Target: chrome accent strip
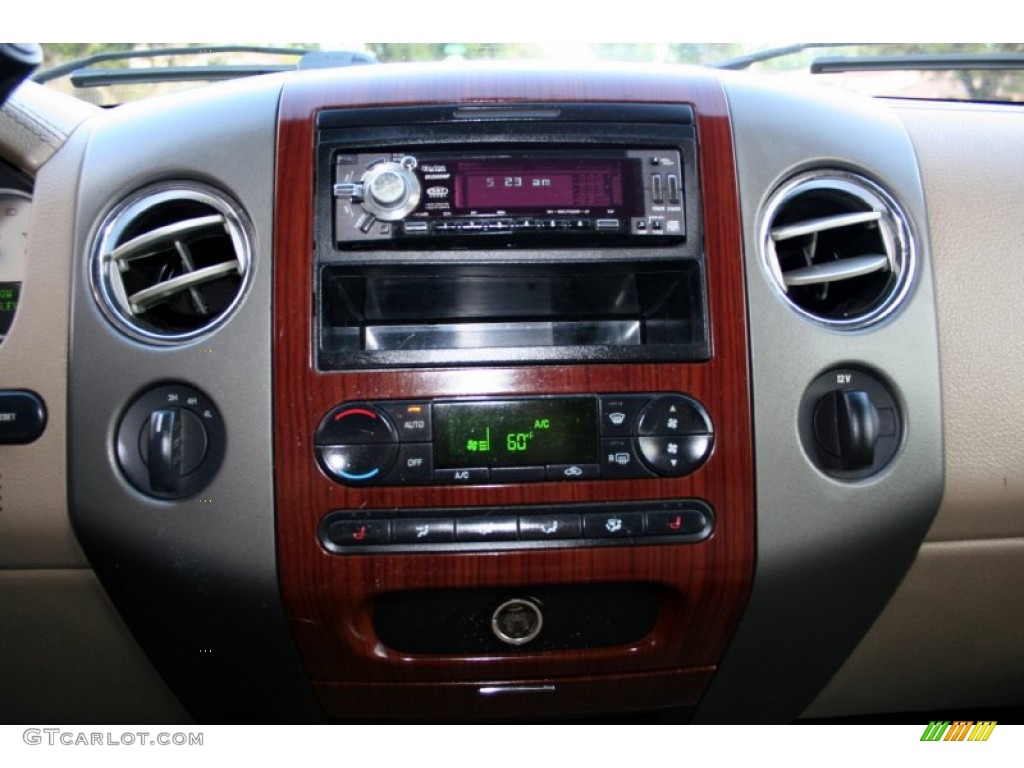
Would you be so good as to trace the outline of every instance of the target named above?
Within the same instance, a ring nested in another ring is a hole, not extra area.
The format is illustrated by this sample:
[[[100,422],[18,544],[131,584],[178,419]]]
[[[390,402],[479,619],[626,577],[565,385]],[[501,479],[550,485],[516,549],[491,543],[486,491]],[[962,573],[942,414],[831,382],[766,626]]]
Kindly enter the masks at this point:
[[[141,235],[120,245],[111,253],[110,258],[117,262],[122,272],[126,270],[128,261],[147,257],[163,249],[170,242],[187,238],[191,235],[216,226],[224,227],[225,217],[219,214],[207,216],[190,219],[164,226]]]
[[[856,257],[794,270],[784,273],[784,281],[787,286],[799,286],[819,284],[849,279],[887,269],[890,263],[889,256],[875,254]]]
[[[190,252],[186,244],[180,240],[176,240],[174,244],[180,259],[188,272],[195,272],[196,268]],[[209,315],[209,308],[200,293],[194,285],[188,289],[194,306],[198,314],[205,316]]]
[[[554,693],[558,689],[553,685],[506,685],[502,686],[485,686],[478,689],[479,695],[486,696],[512,694],[535,693]]]
[[[228,274],[238,271],[239,263],[237,259],[184,274],[138,292],[129,297],[129,302],[134,313],[138,314],[180,292],[216,279]]]
[[[882,212],[875,210],[865,212],[845,214],[814,219],[794,224],[771,229],[771,238],[775,241],[781,241],[823,231],[861,224],[881,220]]]

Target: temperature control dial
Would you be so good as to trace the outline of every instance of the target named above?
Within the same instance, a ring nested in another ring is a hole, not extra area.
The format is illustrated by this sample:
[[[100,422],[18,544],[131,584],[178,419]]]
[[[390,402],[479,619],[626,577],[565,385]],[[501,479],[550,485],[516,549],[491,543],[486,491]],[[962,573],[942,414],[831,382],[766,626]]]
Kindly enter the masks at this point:
[[[366,485],[378,482],[393,464],[399,448],[396,431],[387,417],[375,406],[363,403],[341,405],[327,414],[321,423],[316,436],[316,454],[322,468],[331,478],[348,485]]]
[[[421,186],[413,170],[416,166],[416,160],[411,157],[405,157],[399,162],[381,162],[368,169],[361,178],[362,194],[362,206],[365,211],[382,221],[397,221],[402,219],[414,210],[419,202],[421,194]]]

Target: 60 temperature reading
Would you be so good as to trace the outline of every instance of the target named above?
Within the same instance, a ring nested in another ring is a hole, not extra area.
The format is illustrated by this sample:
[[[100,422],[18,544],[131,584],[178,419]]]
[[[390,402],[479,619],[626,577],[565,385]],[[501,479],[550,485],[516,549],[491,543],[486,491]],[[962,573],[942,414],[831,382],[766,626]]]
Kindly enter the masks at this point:
[[[534,431],[528,432],[509,432],[506,436],[506,447],[508,451],[513,452],[527,451],[529,443],[534,437]],[[546,419],[537,419],[534,424],[534,430],[546,430],[550,428],[550,420]]]
[[[535,419],[532,430],[521,432],[508,432],[505,437],[506,450],[510,452],[523,452],[529,449],[530,442],[534,439],[536,430],[548,430],[551,426],[550,419]],[[466,450],[473,453],[484,452],[489,452],[491,447],[491,428],[486,427],[483,438],[470,438],[466,444]]]

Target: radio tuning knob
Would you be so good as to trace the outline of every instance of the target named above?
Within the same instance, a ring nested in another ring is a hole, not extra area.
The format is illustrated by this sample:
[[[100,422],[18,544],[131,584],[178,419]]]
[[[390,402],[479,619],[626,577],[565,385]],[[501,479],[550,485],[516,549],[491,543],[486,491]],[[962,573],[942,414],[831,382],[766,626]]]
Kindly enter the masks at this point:
[[[415,158],[403,158],[402,162],[384,162],[374,165],[365,172],[361,179],[363,194],[362,208],[382,221],[397,221],[405,217],[415,209],[419,202],[421,194],[421,186],[413,170],[416,165]]]

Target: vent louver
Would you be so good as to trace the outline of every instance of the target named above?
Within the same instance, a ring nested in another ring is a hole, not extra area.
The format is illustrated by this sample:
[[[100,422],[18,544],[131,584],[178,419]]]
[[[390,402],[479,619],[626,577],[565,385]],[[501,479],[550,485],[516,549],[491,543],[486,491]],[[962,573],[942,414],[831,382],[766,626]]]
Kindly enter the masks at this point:
[[[907,294],[914,268],[914,254],[906,218],[894,200],[874,183],[858,175],[842,172],[803,174],[779,188],[770,198],[762,216],[760,245],[764,263],[776,289],[799,314],[818,323],[835,328],[858,329],[879,321],[896,309]]]
[[[202,335],[220,324],[237,304],[247,283],[251,256],[249,231],[239,207],[219,192],[201,185],[184,183],[146,189],[121,204],[105,221],[93,251],[93,279],[95,292],[106,315],[122,329],[137,339],[159,344],[181,343]]]

